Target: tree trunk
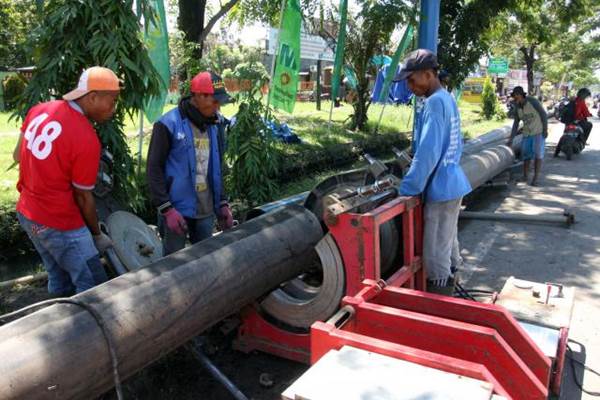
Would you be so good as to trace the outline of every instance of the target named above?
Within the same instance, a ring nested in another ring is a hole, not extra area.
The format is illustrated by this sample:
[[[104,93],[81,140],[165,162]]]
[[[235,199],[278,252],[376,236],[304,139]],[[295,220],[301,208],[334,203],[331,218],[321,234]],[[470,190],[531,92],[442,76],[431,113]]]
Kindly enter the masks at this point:
[[[204,29],[204,21],[206,5],[207,0],[178,0],[179,4],[178,28],[184,33],[185,41],[197,43]],[[202,43],[199,43],[200,45],[195,53],[195,57],[202,58]]]
[[[528,90],[528,94],[533,95],[534,93],[534,76],[535,50],[536,46],[537,45],[533,44],[528,47],[523,46],[519,49],[523,53],[527,71]]]
[[[369,104],[368,105],[369,94],[368,87],[368,83],[359,82],[357,86],[357,97],[355,102],[353,103],[354,113],[352,117],[352,124],[351,129],[365,130],[368,119],[367,113]]]
[[[231,0],[224,4],[221,8],[208,22],[200,34],[198,38],[198,44],[199,42],[203,48],[203,43],[206,38],[211,31],[214,26],[218,21],[219,19],[229,12],[229,10],[235,6],[240,0]]]
[[[357,76],[357,95],[353,104],[354,112],[352,116],[352,124],[351,129],[365,130],[368,119],[368,115],[367,114],[370,103],[369,81],[368,76],[368,64],[372,54],[361,54],[354,64],[353,67]]]

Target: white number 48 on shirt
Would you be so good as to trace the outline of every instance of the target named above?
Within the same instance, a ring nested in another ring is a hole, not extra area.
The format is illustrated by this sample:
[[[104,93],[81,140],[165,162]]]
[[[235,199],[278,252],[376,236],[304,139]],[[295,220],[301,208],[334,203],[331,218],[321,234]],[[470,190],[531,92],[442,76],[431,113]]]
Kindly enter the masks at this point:
[[[62,127],[60,123],[56,121],[51,121],[46,124],[39,135],[36,134],[41,124],[47,119],[48,115],[47,113],[42,113],[31,120],[26,129],[24,136],[27,142],[27,147],[37,159],[42,160],[46,159],[52,151],[52,142],[58,138],[62,131]]]

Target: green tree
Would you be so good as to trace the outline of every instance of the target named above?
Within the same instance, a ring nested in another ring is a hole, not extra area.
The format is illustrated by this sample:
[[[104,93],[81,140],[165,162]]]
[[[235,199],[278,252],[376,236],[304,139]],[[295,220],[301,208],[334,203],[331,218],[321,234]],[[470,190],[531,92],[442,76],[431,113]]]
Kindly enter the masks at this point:
[[[238,0],[227,16],[230,22],[236,21],[240,26],[248,25],[254,22],[259,22],[273,26],[278,26],[281,12],[281,0]],[[321,1],[307,0],[300,0],[299,2],[305,18],[305,21],[312,18],[318,9],[323,7],[325,2]]]
[[[243,58],[242,52],[238,48],[233,48],[233,49],[226,45],[216,45],[210,52],[210,62],[211,68],[215,73],[222,74],[225,69],[234,69],[236,65],[242,62]]]
[[[178,28],[184,33],[184,37],[187,42],[194,43],[199,45],[193,48],[194,56],[198,58],[202,57],[204,48],[204,42],[207,37],[218,21],[230,11],[240,0],[230,0],[225,3],[220,3],[218,9],[213,12],[208,1],[204,0],[178,0],[179,9],[178,24]],[[205,16],[209,16],[209,20],[205,21]]]
[[[351,129],[365,130],[368,119],[367,115],[370,105],[369,76],[376,76],[377,68],[371,61],[372,57],[378,54],[386,54],[391,52],[390,39],[395,28],[402,23],[408,23],[413,11],[413,6],[401,0],[377,1],[362,0],[358,2],[360,9],[359,14],[349,20],[345,56],[346,61],[355,71],[357,78],[357,97],[353,104],[354,112],[352,116]]]
[[[450,73],[450,87],[458,87],[478,63],[481,57],[488,53],[490,46],[489,32],[494,26],[495,20],[500,13],[515,5],[515,0],[445,0],[441,2],[439,33],[438,54],[439,61],[442,67]]]
[[[567,2],[560,0],[518,0],[514,6],[499,15],[495,22],[495,27],[490,34],[490,39],[496,52],[514,55],[515,50],[519,52],[519,56],[527,70],[528,85],[530,89],[534,87],[534,74],[537,63],[544,48],[550,48],[568,36],[571,31],[576,28],[577,24],[592,14],[597,8],[594,0],[574,0]],[[581,49],[570,49],[575,52]]]
[[[28,41],[28,33],[36,28],[39,21],[36,15],[36,4],[35,0],[0,0],[0,67],[20,67],[30,65],[32,61],[32,56],[31,47]],[[33,37],[29,37],[29,41],[33,41]]]
[[[159,77],[148,56],[142,40],[138,18],[133,12],[133,0],[83,0],[77,1],[45,0],[42,21],[34,35],[38,38],[35,50],[36,70],[23,95],[18,106],[18,114],[22,119],[30,107],[40,102],[49,100],[71,90],[77,83],[78,77],[87,66],[100,65],[112,69],[124,82],[114,119],[96,127],[102,142],[114,155],[116,196],[124,204],[128,204],[135,208],[139,207],[144,199],[143,191],[137,189],[134,171],[134,163],[125,140],[124,117],[142,109],[144,97],[159,93]],[[154,17],[146,0],[138,0],[141,11],[147,19]]]
[[[370,99],[369,78],[377,74],[377,66],[370,61],[375,55],[391,53],[393,44],[389,42],[393,32],[402,23],[412,23],[411,19],[413,15],[414,5],[402,0],[357,0],[357,6],[358,12],[353,15],[348,11],[347,36],[345,47],[344,60],[356,73],[357,81],[357,96],[353,104],[350,129],[366,130],[368,118],[367,114],[371,103]],[[329,9],[321,8],[320,19],[314,19],[310,20],[311,29],[320,35],[334,47],[338,29],[339,11],[334,7]]]
[[[598,79],[593,72],[600,68],[600,4],[596,4],[589,16],[585,17],[570,29],[559,36],[556,40],[540,49],[539,69],[544,75],[545,79],[555,83],[573,81],[576,88],[598,83]]]

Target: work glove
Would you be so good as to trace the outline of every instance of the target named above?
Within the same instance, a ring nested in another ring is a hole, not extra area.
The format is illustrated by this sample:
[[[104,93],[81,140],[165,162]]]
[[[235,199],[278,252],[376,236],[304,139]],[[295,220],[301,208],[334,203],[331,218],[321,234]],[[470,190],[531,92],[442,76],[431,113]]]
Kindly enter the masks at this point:
[[[184,235],[188,230],[186,222],[184,218],[176,209],[172,207],[162,215],[165,217],[167,226],[169,230],[179,235]]]
[[[97,235],[93,235],[93,238],[95,246],[99,253],[102,254],[109,248],[113,246],[113,243],[111,239],[106,234],[102,233],[101,233]]]
[[[229,205],[225,204],[220,207],[220,214],[218,217],[219,226],[221,230],[226,230],[232,228],[234,224],[234,221],[231,209]]]

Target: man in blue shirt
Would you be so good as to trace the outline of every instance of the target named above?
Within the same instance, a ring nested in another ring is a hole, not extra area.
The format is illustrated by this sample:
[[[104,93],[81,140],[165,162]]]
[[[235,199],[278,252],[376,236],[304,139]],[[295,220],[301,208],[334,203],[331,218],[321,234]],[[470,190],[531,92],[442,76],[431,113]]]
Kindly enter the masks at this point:
[[[442,86],[439,79],[437,57],[430,50],[419,49],[409,54],[396,80],[406,79],[409,87],[416,96],[422,96],[426,98],[422,109],[415,124],[414,141],[414,157],[410,168],[400,186],[400,195],[409,196],[422,195],[424,200],[424,239],[423,260],[428,279],[429,291],[451,295],[454,285],[453,267],[457,268],[460,261],[457,237],[457,224],[462,198],[471,191],[471,186],[460,165],[462,150],[462,136],[460,128],[460,116],[455,100]]]

